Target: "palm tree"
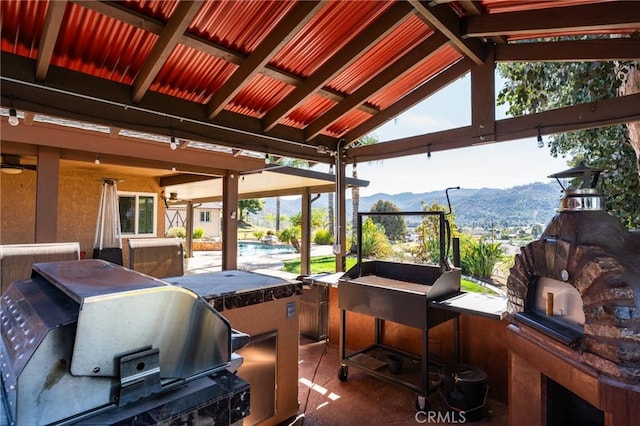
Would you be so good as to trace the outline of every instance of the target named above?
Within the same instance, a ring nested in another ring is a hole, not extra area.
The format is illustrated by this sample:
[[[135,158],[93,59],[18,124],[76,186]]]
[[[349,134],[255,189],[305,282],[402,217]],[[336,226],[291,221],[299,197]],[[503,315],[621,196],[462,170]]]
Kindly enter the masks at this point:
[[[309,161],[287,158],[268,155],[271,164],[276,164],[281,166],[298,167],[309,167]],[[276,201],[275,228],[276,234],[279,234],[280,228],[280,196],[276,197]]]
[[[352,247],[356,246],[355,242],[357,241],[357,234],[358,230],[356,228],[357,220],[357,216],[359,209],[359,198],[360,198],[358,186],[353,186],[352,189]],[[379,142],[378,136],[374,134],[370,134],[363,137],[357,141],[354,145],[357,146],[365,146],[374,144]],[[353,163],[352,174],[352,178],[357,179],[358,178],[357,171],[357,163]]]

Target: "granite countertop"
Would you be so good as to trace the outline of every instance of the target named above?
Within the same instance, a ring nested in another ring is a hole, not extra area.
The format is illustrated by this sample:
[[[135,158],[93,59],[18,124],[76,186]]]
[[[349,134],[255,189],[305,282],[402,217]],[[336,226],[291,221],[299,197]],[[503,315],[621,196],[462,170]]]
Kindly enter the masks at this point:
[[[288,280],[281,278],[253,272],[236,270],[223,271],[165,278],[166,282],[189,289],[205,299],[217,310],[232,309],[297,295],[302,293],[302,282]]]

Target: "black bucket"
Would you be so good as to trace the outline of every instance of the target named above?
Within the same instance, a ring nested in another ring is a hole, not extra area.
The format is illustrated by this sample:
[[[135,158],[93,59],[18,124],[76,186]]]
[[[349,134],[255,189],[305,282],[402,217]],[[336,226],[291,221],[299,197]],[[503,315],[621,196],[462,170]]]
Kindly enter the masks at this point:
[[[466,364],[457,364],[444,369],[443,373],[444,391],[444,398],[448,406],[453,410],[464,413],[465,421],[479,421],[483,416],[488,390],[487,375],[484,371],[477,367]]]

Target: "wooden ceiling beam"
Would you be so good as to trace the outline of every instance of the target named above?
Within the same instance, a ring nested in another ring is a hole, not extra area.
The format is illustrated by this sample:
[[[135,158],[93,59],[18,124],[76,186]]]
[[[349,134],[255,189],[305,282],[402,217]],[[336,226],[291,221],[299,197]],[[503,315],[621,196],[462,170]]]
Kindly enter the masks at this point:
[[[640,120],[640,94],[630,95],[562,108],[529,115],[499,120],[495,121],[495,142],[504,142],[537,136],[538,132],[545,135],[602,127]],[[347,163],[374,161],[453,149],[462,148],[485,144],[471,126],[457,128],[349,149],[347,153]]]
[[[325,129],[338,120],[345,114],[354,109],[381,90],[387,85],[399,79],[421,64],[446,44],[447,39],[443,34],[436,32],[421,43],[416,46],[382,71],[346,98],[341,102],[330,109],[324,114],[308,125],[305,129],[305,139],[310,140],[316,137]]]
[[[458,3],[465,11],[469,15],[481,15],[486,14],[486,10],[480,1],[474,0],[459,0]],[[492,36],[490,39],[496,44],[507,44],[507,39],[502,36]]]
[[[547,33],[591,31],[605,31],[634,28],[640,28],[640,8],[635,1],[622,1],[618,2],[607,2],[577,6],[557,7],[543,9],[470,16],[462,19],[463,28],[462,32],[465,37],[487,37],[505,35],[539,35]]]
[[[166,61],[180,41],[184,33],[203,4],[201,1],[181,0],[161,32],[159,37],[141,67],[133,83],[132,102],[139,103]]]
[[[207,106],[209,119],[213,119],[254,76],[259,73],[266,64],[309,22],[326,3],[326,1],[304,1],[298,3],[289,14],[282,19],[273,30],[242,63],[227,80],[213,95]]]
[[[441,5],[429,6],[428,1],[412,0],[408,0],[411,5],[415,8],[420,16],[433,28],[439,31],[446,36],[454,48],[464,56],[469,58],[474,62],[481,65],[484,61],[485,53],[483,43],[477,39],[463,39],[460,29],[460,21],[458,17],[448,5]]]
[[[377,43],[392,32],[408,18],[413,13],[413,9],[406,3],[399,3],[394,5],[375,21],[370,30],[365,31],[359,34],[313,73],[310,77],[303,81],[289,94],[263,117],[263,127],[265,131],[269,131],[284,117],[288,114],[298,105],[310,96],[324,87],[328,82],[347,68],[368,51],[371,46]]]
[[[49,4],[40,40],[36,62],[36,80],[41,82],[45,80],[62,22],[62,18],[64,14],[67,3],[66,1],[54,1]]]
[[[558,62],[579,61],[583,62],[594,61],[632,60],[640,58],[640,40],[633,38],[617,38],[613,39],[579,40],[527,43],[515,43],[495,46],[495,62]]]
[[[3,140],[24,144],[35,144],[65,150],[74,155],[66,154],[61,158],[85,161],[93,161],[96,155],[100,155],[100,160],[106,164],[109,156],[120,161],[112,163],[128,166],[171,169],[172,165],[189,165],[189,171],[211,174],[218,174],[220,170],[229,168],[241,171],[254,170],[264,166],[264,159],[244,157],[240,158],[227,154],[197,150],[172,151],[167,147],[157,142],[139,140],[132,138],[123,138],[113,139],[106,133],[100,133],[92,131],[65,127],[46,123],[35,123],[31,126],[7,126],[2,132]]]
[[[330,155],[316,152],[316,143],[334,149],[338,139],[322,135],[312,144],[305,142],[303,130],[279,125],[268,135],[262,134],[262,126],[259,119],[227,111],[221,112],[213,122],[208,121],[204,107],[200,104],[178,99],[151,90],[138,106],[130,103],[130,86],[123,84],[52,66],[45,86],[34,81],[35,60],[2,52],[0,58],[2,73],[0,84],[3,105],[9,105],[13,97],[16,108],[43,114],[155,134],[169,135],[172,130],[176,137],[234,148],[273,154],[325,163],[334,162]],[[68,81],[74,81],[74,92],[68,90]]]
[[[189,183],[198,182],[205,180],[210,180],[218,178],[226,175],[228,171],[224,170],[220,170],[220,174],[216,177],[212,176],[199,175],[186,173],[181,173],[177,175],[164,176],[159,179],[159,186],[162,187],[185,184]]]

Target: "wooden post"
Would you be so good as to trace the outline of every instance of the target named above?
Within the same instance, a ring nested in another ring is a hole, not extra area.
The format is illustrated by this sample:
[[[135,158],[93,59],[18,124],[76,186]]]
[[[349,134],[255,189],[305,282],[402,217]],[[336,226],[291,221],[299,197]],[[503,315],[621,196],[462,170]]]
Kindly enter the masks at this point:
[[[311,195],[308,188],[304,188],[303,191],[301,201],[301,269],[301,275],[310,275],[310,256],[311,234]]]
[[[238,240],[237,236],[238,218],[238,177],[239,173],[236,171],[229,171],[223,178],[223,195],[222,193],[223,202],[222,215],[223,213],[222,224],[223,241],[222,250],[222,270],[230,270],[237,269],[237,246]]]
[[[59,179],[59,162],[60,154],[59,149],[39,145],[38,150],[37,181],[36,198],[35,227],[35,243],[44,243],[57,242],[58,195]]]

